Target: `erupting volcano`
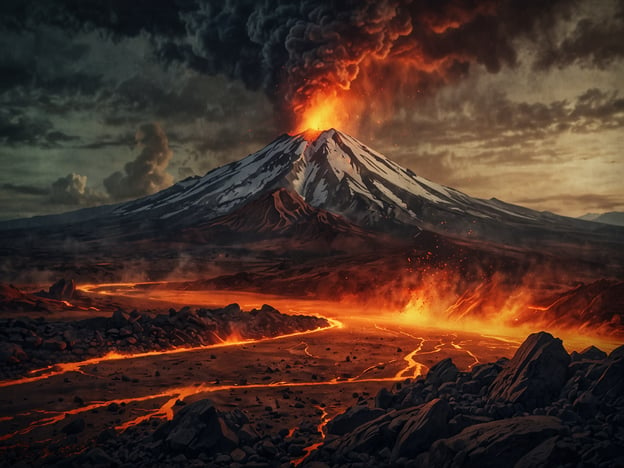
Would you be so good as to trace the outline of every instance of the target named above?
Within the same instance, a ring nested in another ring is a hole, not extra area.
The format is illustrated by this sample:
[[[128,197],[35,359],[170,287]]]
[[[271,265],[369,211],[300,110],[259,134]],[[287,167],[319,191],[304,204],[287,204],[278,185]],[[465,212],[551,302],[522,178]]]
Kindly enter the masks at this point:
[[[4,1],[0,7],[0,297],[0,466],[337,468],[350,467],[624,467],[624,243],[621,146],[624,1],[554,0],[333,0],[53,1]]]
[[[189,459],[215,467],[234,462],[303,465],[317,461],[337,464],[356,456],[376,466],[405,466],[415,456],[423,466],[455,459],[446,437],[474,440],[471,430],[509,433],[502,447],[514,447],[523,432],[567,438],[563,420],[582,421],[598,396],[621,409],[607,383],[621,390],[621,346],[609,356],[589,343],[611,350],[623,340],[622,229],[474,197],[419,176],[340,130],[315,128],[333,111],[331,103],[309,116],[310,129],[292,135],[284,134],[251,155],[138,200],[58,215],[3,223],[0,237],[12,250],[7,271],[29,284],[40,271],[72,277],[78,282],[61,280],[46,291],[2,287],[0,408],[0,448],[9,464],[28,457],[59,457],[80,464],[154,463],[185,464]],[[15,388],[33,396],[42,385],[52,394],[65,395],[72,384],[73,403],[61,395],[47,404],[38,396],[19,401]],[[527,334],[544,329],[563,337],[573,357],[549,333],[532,334],[508,363],[507,359]],[[360,441],[381,431],[389,432],[372,445]],[[470,455],[487,463],[494,448]],[[582,382],[567,377],[577,368],[585,373]],[[517,453],[519,458],[537,447],[530,442]],[[558,460],[550,451],[539,456]]]
[[[72,249],[89,248],[90,258],[80,258],[82,280],[185,280],[184,289],[234,289],[347,300],[379,307],[391,314],[419,303],[426,304],[425,318],[434,316],[448,324],[489,322],[489,326],[498,330],[521,325],[525,331],[545,326],[597,336],[622,337],[623,331],[617,310],[621,303],[622,229],[536,211],[492,199],[478,199],[415,174],[351,136],[332,128],[320,131],[312,129],[293,135],[284,134],[257,152],[198,177],[188,178],[151,196],[116,205],[87,209],[62,215],[8,222],[0,234],[17,249],[11,260],[27,274],[36,252],[38,268],[55,269],[55,264],[68,256],[67,238],[73,239]],[[590,290],[591,312],[539,305],[556,302],[561,295],[572,297]],[[187,256],[191,269],[170,275],[180,254]],[[148,277],[132,277],[133,264],[147,264]],[[32,239],[45,236],[46,243],[32,250]],[[112,253],[108,248],[110,242],[121,242]],[[579,289],[579,285],[600,281],[594,286]],[[195,268],[199,278],[189,274]]]

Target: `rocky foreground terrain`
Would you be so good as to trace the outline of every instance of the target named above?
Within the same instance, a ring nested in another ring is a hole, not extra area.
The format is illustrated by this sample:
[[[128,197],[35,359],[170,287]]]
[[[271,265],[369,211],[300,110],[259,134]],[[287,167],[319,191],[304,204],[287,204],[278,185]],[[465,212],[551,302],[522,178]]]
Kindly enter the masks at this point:
[[[12,288],[6,288],[11,294],[5,294],[3,303],[8,307],[20,304],[22,313],[17,319],[13,313],[9,318],[0,317],[0,380],[23,376],[28,371],[63,362],[73,362],[101,356],[113,351],[125,354],[132,354],[172,349],[179,346],[188,347],[205,346],[222,342],[229,339],[257,339],[310,330],[328,326],[327,320],[313,316],[285,315],[268,305],[248,312],[242,311],[238,304],[231,304],[223,308],[212,309],[184,307],[178,310],[171,308],[167,314],[155,314],[134,310],[129,312],[119,308],[108,317],[102,316],[103,312],[93,312],[94,317],[80,320],[48,320],[43,315],[51,301],[60,301],[63,297],[71,298],[73,288],[64,283],[60,286],[58,282],[42,294],[35,299]]]
[[[609,355],[594,347],[569,355],[560,341],[544,331],[529,336],[511,359],[478,365],[468,372],[460,372],[450,359],[439,361],[424,377],[395,384],[391,390],[383,389],[373,399],[363,400],[319,429],[327,433],[324,443],[302,462],[303,466],[316,467],[492,467],[496,466],[525,467],[605,467],[624,466],[624,345]],[[313,427],[300,427],[295,433],[262,431],[240,410],[221,411],[209,399],[186,404],[180,403],[173,419],[162,424],[147,422],[121,433],[110,430],[103,431],[88,449],[77,455],[60,460],[52,456],[38,462],[60,466],[249,466],[258,467],[289,466],[302,455],[305,442],[318,430]],[[69,439],[85,428],[78,418],[63,428]]]

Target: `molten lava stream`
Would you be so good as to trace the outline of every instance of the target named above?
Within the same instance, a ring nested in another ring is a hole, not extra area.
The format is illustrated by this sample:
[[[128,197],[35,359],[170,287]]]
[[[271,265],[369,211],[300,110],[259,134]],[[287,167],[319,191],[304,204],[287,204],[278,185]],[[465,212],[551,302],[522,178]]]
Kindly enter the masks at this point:
[[[407,378],[415,378],[423,374],[423,371],[428,368],[423,364],[415,360],[414,357],[421,351],[423,346],[425,342],[425,338],[420,338],[420,343],[417,348],[402,358],[407,362],[407,367],[399,372],[395,375],[395,379],[399,380]],[[407,374],[411,372],[411,376]]]
[[[300,465],[304,461],[310,456],[310,454],[322,446],[326,437],[326,427],[329,422],[332,418],[328,418],[328,414],[325,408],[320,406],[314,406],[321,411],[320,423],[317,427],[317,432],[321,433],[321,441],[313,444],[303,449],[305,453],[303,456],[291,462],[296,466]]]
[[[16,436],[26,434],[39,427],[47,426],[62,421],[68,415],[75,415],[108,406],[113,403],[120,404],[127,404],[161,398],[167,398],[164,404],[154,410],[149,410],[144,414],[116,426],[116,430],[124,430],[152,418],[173,419],[173,408],[177,400],[184,400],[191,396],[206,393],[220,392],[235,389],[255,389],[285,387],[314,387],[332,385],[344,385],[377,382],[391,382],[400,381],[406,378],[414,378],[421,375],[426,366],[414,360],[414,356],[418,354],[425,343],[425,339],[419,338],[421,340],[417,348],[402,358],[406,363],[406,367],[398,372],[396,376],[364,379],[360,377],[378,365],[368,367],[355,377],[344,380],[336,378],[327,381],[297,382],[280,382],[239,385],[226,385],[208,386],[202,383],[183,387],[179,387],[149,395],[138,397],[94,402],[82,407],[64,411],[50,412],[43,410],[38,412],[51,416],[33,422],[27,427],[19,431],[1,436],[0,440],[6,440]],[[101,362],[101,358],[77,363],[69,363],[76,367],[94,363],[94,361]],[[319,431],[324,436],[324,428],[328,421],[326,413],[322,419]],[[142,353],[140,357],[159,355],[165,353]],[[308,455],[321,444],[316,444],[309,447]],[[115,359],[126,359],[130,356],[117,355]],[[436,347],[436,352],[444,344],[440,343]]]
[[[81,407],[62,411],[53,411],[37,410],[37,412],[50,416],[33,422],[25,428],[18,431],[0,436],[0,441],[4,441],[19,435],[25,435],[37,428],[54,424],[64,420],[68,416],[88,412],[102,408],[107,407],[112,404],[125,404],[167,397],[173,398],[175,396],[174,402],[182,395],[187,396],[194,393],[199,393],[202,388],[193,387],[193,393],[189,392],[190,387],[183,387],[165,392],[133,398],[116,399],[105,401],[97,401]],[[163,414],[163,417],[173,418],[173,411],[167,411],[167,404],[170,400],[155,411],[155,414]]]
[[[47,367],[33,370],[28,374],[39,374],[24,378],[0,381],[0,387],[4,387],[35,382],[70,372],[76,372],[83,373],[82,368],[86,366],[98,364],[105,361],[113,361],[183,353],[199,351],[239,345],[247,345],[311,334],[335,328],[340,328],[344,325],[336,319],[327,319],[330,325],[326,327],[320,327],[316,329],[257,339],[231,339],[227,339],[221,343],[203,346],[189,347],[180,347],[167,350],[157,351],[153,351],[131,354],[132,353],[124,354],[116,352],[111,352],[103,356],[82,361],[55,364]]]
[[[474,360],[474,362],[468,365],[468,369],[472,368],[472,367],[480,362],[476,355],[472,352],[469,350],[464,348],[459,344],[457,344],[453,341],[451,341],[451,346],[456,349],[464,351],[467,354]],[[456,340],[458,335],[454,335]]]

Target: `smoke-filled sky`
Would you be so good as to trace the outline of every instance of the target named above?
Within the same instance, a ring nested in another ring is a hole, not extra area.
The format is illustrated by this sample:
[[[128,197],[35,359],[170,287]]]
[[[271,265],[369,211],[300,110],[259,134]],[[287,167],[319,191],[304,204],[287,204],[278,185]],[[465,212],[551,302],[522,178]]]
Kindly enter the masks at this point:
[[[261,148],[279,134],[297,129],[320,103],[334,103],[329,124],[344,130],[420,175],[479,197],[498,199],[575,217],[588,212],[624,211],[624,0],[609,0],[380,0],[322,1],[128,0],[4,0],[0,6],[0,219],[60,212],[87,206],[122,201],[157,191],[191,175],[198,175]]]

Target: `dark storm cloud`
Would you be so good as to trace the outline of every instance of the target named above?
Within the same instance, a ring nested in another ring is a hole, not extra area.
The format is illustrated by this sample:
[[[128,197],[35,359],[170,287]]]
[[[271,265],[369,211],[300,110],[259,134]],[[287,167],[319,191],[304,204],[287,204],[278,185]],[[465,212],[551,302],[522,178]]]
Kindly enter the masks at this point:
[[[102,78],[99,74],[77,69],[77,65],[88,56],[91,51],[91,46],[83,41],[71,41],[65,32],[45,27],[31,32],[26,30],[12,32],[2,31],[0,38],[0,68],[2,72],[0,80],[0,92],[15,88],[38,89],[43,89],[50,93],[80,94],[91,95],[95,94],[102,86]]]
[[[26,67],[21,63],[11,58],[4,57],[0,59],[0,92],[26,84],[32,81],[32,74],[31,69]]]
[[[75,173],[71,173],[66,176],[59,178],[47,187],[34,186],[28,185],[7,183],[0,185],[0,192],[16,196],[23,195],[27,196],[29,200],[37,201],[41,204],[90,206],[103,203],[107,200],[106,196],[100,193],[94,191],[87,186],[87,176],[81,175]]]
[[[69,135],[63,132],[56,130],[58,131],[52,131],[48,133],[45,138],[49,144],[54,145],[65,142],[69,142],[73,141],[80,140],[80,137],[72,135]]]
[[[4,191],[11,192],[17,194],[29,195],[38,196],[45,196],[49,194],[49,189],[34,186],[9,183],[4,183],[0,187]]]
[[[105,2],[90,0],[56,0],[52,2],[43,2],[35,0],[4,0],[0,7],[0,26],[10,30],[18,30],[29,29],[39,23],[46,23],[65,29],[77,31],[89,31],[97,28],[109,32],[115,37],[135,36],[143,32],[171,35],[178,35],[184,33],[184,26],[179,20],[180,13],[197,6],[195,0],[134,0],[130,2],[123,0],[109,0]]]
[[[582,134],[591,132],[598,128],[611,129],[624,127],[624,99],[615,91],[608,92],[591,87],[573,101],[561,100],[548,103],[512,101],[504,92],[490,91],[480,93],[470,89],[466,91],[470,95],[458,95],[453,93],[443,98],[427,100],[423,110],[425,114],[445,116],[439,119],[390,121],[379,130],[380,139],[387,143],[409,145],[415,134],[421,140],[440,145],[461,144],[471,142],[482,157],[489,154],[493,163],[501,160],[503,154],[506,163],[534,161],[538,163],[545,157],[551,159],[561,157],[542,147],[533,157],[527,158],[527,149],[538,149],[535,145],[545,139],[569,132]],[[506,149],[517,145],[522,146],[523,151],[515,152],[513,157]],[[462,106],[457,106],[457,102],[462,102]]]
[[[552,43],[542,50],[534,65],[538,69],[546,69],[554,66],[562,68],[577,62],[584,66],[591,66],[602,69],[606,68],[614,61],[624,57],[624,2],[619,2],[619,9],[608,22],[604,20],[598,21],[586,18],[580,19],[573,30],[558,43]]]
[[[54,2],[6,1],[1,8],[4,28],[18,30],[44,23],[77,32],[98,30],[117,40],[148,34],[156,57],[166,63],[182,63],[202,73],[239,79],[250,89],[264,91],[273,101],[287,128],[294,121],[293,109],[303,106],[308,96],[320,90],[339,90],[351,87],[372,99],[382,92],[377,85],[382,82],[402,99],[417,99],[420,93],[465,76],[473,63],[481,64],[494,74],[505,66],[513,66],[518,62],[517,42],[519,38],[533,41],[537,47],[546,47],[548,59],[541,66],[566,64],[572,52],[599,65],[616,56],[618,43],[611,41],[607,52],[598,52],[595,47],[604,46],[607,39],[584,42],[597,28],[580,25],[561,48],[556,47],[555,29],[559,21],[570,17],[578,1],[568,0],[436,1],[418,0],[284,1],[146,1],[129,2],[118,0],[104,2],[61,0]],[[148,96],[161,97],[157,117],[174,108],[168,101],[179,99],[187,104],[191,115],[202,111],[201,103],[189,101],[184,93],[168,93],[147,86],[134,102],[138,107],[150,105],[144,101]],[[136,94],[138,83],[128,83],[118,90],[120,99]],[[409,73],[398,69],[398,65],[409,67]],[[367,78],[359,81],[365,67]],[[87,81],[98,88],[96,79]],[[559,49],[561,57],[551,55]]]
[[[225,151],[231,151],[238,147],[243,143],[263,142],[267,142],[274,138],[275,134],[269,129],[254,129],[254,131],[246,131],[240,128],[223,127],[216,132],[213,136],[207,137],[200,137],[193,145],[199,153],[203,153],[207,151],[212,151],[216,152]]]
[[[63,177],[61,177],[52,183],[49,189],[46,202],[52,204],[72,206],[72,205],[83,206],[91,206],[100,204],[109,200],[107,196],[88,187],[88,180],[87,176],[72,172]]]
[[[170,186],[173,182],[172,176],[166,171],[173,154],[169,147],[167,136],[160,126],[155,123],[141,125],[136,136],[136,144],[141,148],[141,152],[134,161],[127,162],[123,172],[118,171],[112,174],[104,180],[104,185],[111,198],[115,200],[129,199],[151,194]]]
[[[19,145],[30,145],[44,148],[58,146],[62,144],[80,140],[80,136],[70,135],[58,130],[54,130],[52,122],[48,119],[28,115],[17,109],[0,109],[0,141],[4,144],[12,146]]]
[[[123,133],[115,136],[109,135],[102,135],[97,137],[91,142],[81,145],[75,147],[81,149],[97,150],[110,147],[132,147],[136,142],[135,134],[127,133]]]
[[[16,109],[0,109],[0,142],[7,145],[28,144],[38,144],[45,140],[47,134],[52,128],[52,124],[48,119],[29,116]]]

